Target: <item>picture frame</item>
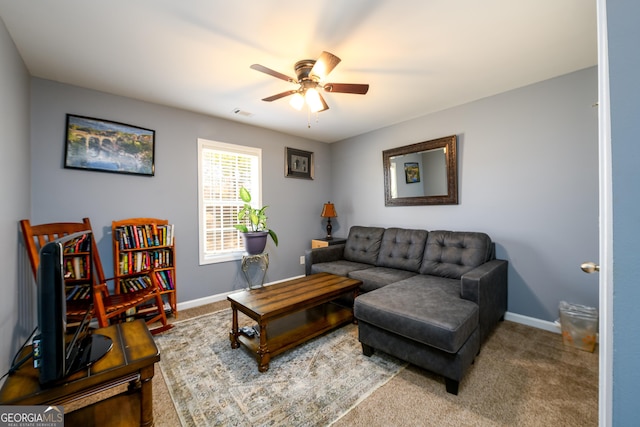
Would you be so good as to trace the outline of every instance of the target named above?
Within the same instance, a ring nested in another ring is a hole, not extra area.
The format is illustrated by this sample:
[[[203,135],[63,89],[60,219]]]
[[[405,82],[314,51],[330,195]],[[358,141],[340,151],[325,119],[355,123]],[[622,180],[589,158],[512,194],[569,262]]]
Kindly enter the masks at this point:
[[[420,183],[420,174],[419,163],[415,162],[405,162],[404,165],[405,176],[405,180],[407,184],[414,183]]]
[[[155,170],[154,158],[155,154],[155,131],[153,130],[113,121],[88,117],[72,114],[66,114],[66,131],[64,168],[149,176],[154,176]]]
[[[314,156],[312,152],[301,150],[289,147],[285,147],[285,177],[306,179],[313,180],[314,178]]]

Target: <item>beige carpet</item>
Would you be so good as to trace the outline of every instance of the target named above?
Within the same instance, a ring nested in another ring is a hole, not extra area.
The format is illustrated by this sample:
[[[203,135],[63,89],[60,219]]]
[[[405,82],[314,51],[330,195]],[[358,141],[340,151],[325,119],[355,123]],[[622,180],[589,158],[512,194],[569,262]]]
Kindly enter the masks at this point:
[[[483,347],[480,354],[462,382],[458,397],[446,393],[443,379],[426,371],[413,367],[407,368],[373,393],[336,422],[335,426],[547,426],[598,426],[598,352],[590,353],[564,346],[560,335],[506,321],[501,323]],[[180,422],[161,372],[158,368],[153,380],[155,426],[179,426]],[[226,301],[180,312],[179,320],[226,308],[229,304]]]

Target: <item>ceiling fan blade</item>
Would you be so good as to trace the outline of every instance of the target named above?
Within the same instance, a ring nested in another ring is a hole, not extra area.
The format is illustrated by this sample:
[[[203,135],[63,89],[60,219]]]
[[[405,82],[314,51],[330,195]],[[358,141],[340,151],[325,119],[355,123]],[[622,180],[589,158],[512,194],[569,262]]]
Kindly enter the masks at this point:
[[[310,74],[316,76],[321,80],[325,79],[332,70],[338,65],[341,60],[340,58],[328,52],[323,51],[321,55],[315,63],[311,70]]]
[[[250,66],[250,68],[260,72],[262,72],[283,80],[294,83],[298,82],[296,80],[288,76],[259,64],[254,64]]]
[[[261,99],[264,101],[269,102],[294,94],[298,91],[296,90],[291,90],[284,92],[265,98]]]
[[[356,84],[334,83],[328,83],[323,85],[325,91],[328,92],[358,94],[364,95],[368,92],[369,86],[368,84]]]
[[[321,112],[329,109],[329,107],[328,105],[320,93],[318,91],[318,94],[319,98],[323,105],[323,106],[324,107],[316,112]]]

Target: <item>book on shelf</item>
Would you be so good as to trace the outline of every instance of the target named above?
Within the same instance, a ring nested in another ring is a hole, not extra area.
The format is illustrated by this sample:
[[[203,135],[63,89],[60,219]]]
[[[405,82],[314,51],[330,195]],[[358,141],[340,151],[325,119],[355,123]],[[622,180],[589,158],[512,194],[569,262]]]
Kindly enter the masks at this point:
[[[171,271],[167,270],[162,270],[158,271],[155,271],[156,278],[162,290],[175,290],[174,286]]]
[[[89,264],[85,256],[66,256],[65,265],[65,279],[83,279],[89,277]]]
[[[174,224],[160,225],[153,223],[143,225],[127,225],[121,226],[116,229],[116,239],[122,249],[141,249],[162,246],[173,246]]]
[[[174,280],[173,279],[173,275],[171,271],[167,271],[167,275],[170,289],[173,290],[175,290]]]
[[[153,285],[150,278],[147,274],[143,274],[138,276],[121,279],[121,291],[124,293],[132,293],[137,292]]]
[[[153,245],[156,246],[160,246],[160,241],[158,235],[158,228],[156,224],[154,222],[152,225],[152,231]]]
[[[66,300],[68,301],[85,300],[91,298],[91,289],[89,285],[76,285],[71,291],[67,292],[66,296]]]
[[[155,314],[155,304],[146,304],[137,307],[137,310],[136,314],[139,315],[143,316],[147,314]],[[172,308],[170,304],[169,303],[165,301],[163,304],[164,311],[167,313],[171,313],[172,312]]]
[[[84,269],[82,265],[80,264],[83,264],[83,260],[80,256],[76,256],[74,257],[73,258],[73,264],[74,276],[77,280],[84,277]]]
[[[67,254],[85,252],[89,252],[89,246],[91,242],[87,234],[83,234],[83,235],[69,241],[65,243],[64,248],[64,253]]]

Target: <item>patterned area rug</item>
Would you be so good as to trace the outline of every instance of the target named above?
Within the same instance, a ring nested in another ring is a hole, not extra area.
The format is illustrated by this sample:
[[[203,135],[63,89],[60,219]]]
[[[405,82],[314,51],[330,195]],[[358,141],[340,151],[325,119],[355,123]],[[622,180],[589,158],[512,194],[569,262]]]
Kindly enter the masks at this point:
[[[350,324],[272,358],[268,372],[258,373],[256,360],[245,348],[231,349],[228,334],[231,324],[231,310],[228,309],[177,323],[173,329],[154,337],[161,352],[160,366],[183,426],[266,426],[287,425],[324,426],[332,423],[403,369],[405,364],[387,355],[375,353],[371,358],[362,355],[361,346],[357,339],[357,325]],[[241,315],[240,319],[250,320]]]

